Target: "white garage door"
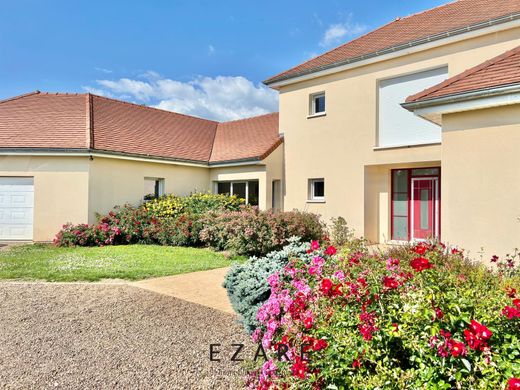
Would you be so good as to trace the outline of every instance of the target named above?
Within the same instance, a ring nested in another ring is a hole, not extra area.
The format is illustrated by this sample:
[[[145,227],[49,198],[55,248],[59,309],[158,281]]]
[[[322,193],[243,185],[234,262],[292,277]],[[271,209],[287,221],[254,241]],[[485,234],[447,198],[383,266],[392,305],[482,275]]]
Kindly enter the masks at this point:
[[[33,236],[33,218],[34,196],[34,189],[33,178],[5,177],[0,177],[0,240],[32,240]]]

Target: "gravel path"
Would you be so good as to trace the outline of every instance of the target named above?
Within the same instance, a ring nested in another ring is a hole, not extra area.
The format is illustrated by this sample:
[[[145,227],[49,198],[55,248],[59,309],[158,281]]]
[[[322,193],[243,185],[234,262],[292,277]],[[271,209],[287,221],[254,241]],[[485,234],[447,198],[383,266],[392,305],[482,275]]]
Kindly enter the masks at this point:
[[[247,337],[233,316],[195,304],[125,285],[26,283],[1,282],[0,287],[0,387],[13,388],[104,388],[239,389],[244,368],[240,362],[231,362],[231,343],[247,343]],[[210,362],[209,357],[209,343],[221,343],[221,362]],[[243,358],[255,353],[249,344]]]

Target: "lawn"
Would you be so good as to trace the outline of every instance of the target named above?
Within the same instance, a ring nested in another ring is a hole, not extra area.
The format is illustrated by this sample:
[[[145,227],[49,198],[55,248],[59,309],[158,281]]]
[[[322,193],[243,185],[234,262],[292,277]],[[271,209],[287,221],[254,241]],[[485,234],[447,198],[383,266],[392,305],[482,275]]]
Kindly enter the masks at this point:
[[[13,279],[59,281],[97,281],[103,279],[123,279],[134,280],[192,272],[228,266],[235,261],[242,261],[242,258],[226,258],[223,254],[199,248],[172,247],[149,245],[129,245],[119,246],[59,248],[49,244],[27,245],[15,246],[0,252],[0,279]]]

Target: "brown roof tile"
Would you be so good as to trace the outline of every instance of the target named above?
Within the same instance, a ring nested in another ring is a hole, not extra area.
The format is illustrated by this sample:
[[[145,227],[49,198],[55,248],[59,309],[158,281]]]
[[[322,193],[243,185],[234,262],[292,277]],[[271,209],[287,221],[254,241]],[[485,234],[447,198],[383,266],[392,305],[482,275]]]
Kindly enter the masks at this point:
[[[31,149],[91,149],[95,150],[206,163],[212,162],[264,158],[273,150],[273,144],[282,142],[278,132],[278,114],[269,114],[237,121],[222,123],[89,94],[58,94],[42,93],[36,92],[0,101],[0,149],[26,148]]]
[[[378,55],[381,51],[420,40],[425,38],[475,25],[498,18],[520,13],[520,0],[460,0],[403,18],[399,18],[379,28],[310,60],[268,79],[264,82],[268,84],[340,65],[344,63],[352,62],[361,57],[371,55]]]
[[[251,118],[221,123],[218,125],[212,153],[211,154],[210,162],[246,159],[254,157],[257,158],[262,158],[267,151],[272,151],[271,148],[275,145],[279,145],[281,141],[278,130],[278,113],[272,113]]]
[[[520,46],[511,50],[463,72],[423,91],[408,97],[405,103],[413,103],[447,96],[464,94],[465,93],[516,84],[520,84]]]

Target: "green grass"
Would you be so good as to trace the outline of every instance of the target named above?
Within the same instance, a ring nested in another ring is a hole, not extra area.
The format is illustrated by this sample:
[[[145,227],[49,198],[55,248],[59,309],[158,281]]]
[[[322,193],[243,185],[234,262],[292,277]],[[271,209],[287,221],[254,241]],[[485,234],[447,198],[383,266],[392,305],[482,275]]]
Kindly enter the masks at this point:
[[[51,281],[97,281],[103,279],[123,279],[134,280],[192,272],[228,266],[235,261],[244,261],[240,257],[229,259],[222,254],[207,249],[148,245],[136,245],[93,247],[58,248],[48,244],[27,245],[14,246],[4,251],[0,251],[0,279],[42,280]]]

